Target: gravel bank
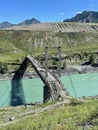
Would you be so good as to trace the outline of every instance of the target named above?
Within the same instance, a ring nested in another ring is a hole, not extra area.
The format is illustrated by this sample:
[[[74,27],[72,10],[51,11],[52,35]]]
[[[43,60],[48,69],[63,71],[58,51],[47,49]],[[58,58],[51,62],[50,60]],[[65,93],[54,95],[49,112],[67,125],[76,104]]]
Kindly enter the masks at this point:
[[[78,65],[68,65],[65,69],[61,70],[61,75],[75,74],[80,73],[78,74],[87,73],[91,73],[98,72],[98,67],[94,67],[90,65],[84,65],[86,66]],[[6,73],[8,74],[3,74],[5,75],[0,74],[0,80],[8,80],[13,78],[14,74],[15,73],[9,73],[11,74]],[[31,72],[26,72],[23,78],[31,78],[38,77],[38,75],[34,73],[35,74],[29,73]],[[57,73],[57,70],[53,70],[53,73]]]

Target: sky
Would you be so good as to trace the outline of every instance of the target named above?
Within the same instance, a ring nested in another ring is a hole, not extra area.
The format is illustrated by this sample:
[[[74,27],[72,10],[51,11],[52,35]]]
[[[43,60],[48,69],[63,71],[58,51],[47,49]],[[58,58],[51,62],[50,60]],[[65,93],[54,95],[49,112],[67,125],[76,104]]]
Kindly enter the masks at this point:
[[[27,19],[35,18],[42,22],[61,22],[66,19],[74,17],[77,13],[80,13],[84,11],[98,11],[98,0],[0,0],[0,23],[6,21],[8,21],[14,24],[16,24],[22,22]]]

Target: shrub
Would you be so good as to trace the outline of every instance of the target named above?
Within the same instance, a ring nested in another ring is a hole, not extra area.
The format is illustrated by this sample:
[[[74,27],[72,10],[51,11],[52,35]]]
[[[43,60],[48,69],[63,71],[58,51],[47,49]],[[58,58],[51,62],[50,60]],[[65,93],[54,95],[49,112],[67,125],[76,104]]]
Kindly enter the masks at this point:
[[[0,62],[0,73],[3,74],[7,72],[8,71],[8,67],[7,63],[4,63]]]
[[[71,105],[75,106],[83,103],[84,102],[79,101],[78,99],[72,98],[70,104]]]

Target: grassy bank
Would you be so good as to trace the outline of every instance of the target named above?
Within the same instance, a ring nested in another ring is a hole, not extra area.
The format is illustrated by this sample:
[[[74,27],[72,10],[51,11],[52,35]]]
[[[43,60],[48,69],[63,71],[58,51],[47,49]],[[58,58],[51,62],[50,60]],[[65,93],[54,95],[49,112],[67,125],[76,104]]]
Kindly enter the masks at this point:
[[[81,103],[81,102],[74,99],[73,98],[71,102],[69,105],[64,103],[53,103],[52,105],[48,104],[35,107],[33,106],[27,107],[29,108],[21,107],[20,108],[20,109],[13,108],[13,111],[12,108],[6,109],[2,109],[0,110],[0,114],[2,113],[4,114],[0,117],[3,121],[6,117],[5,115],[6,115],[10,117],[13,115],[16,119],[13,121],[7,121],[4,126],[4,122],[3,125],[0,129],[1,130],[56,130],[83,130],[83,128],[87,130],[97,130],[98,128],[98,100],[94,100],[87,102]],[[28,114],[32,109],[32,111],[35,110],[29,116],[29,114],[26,116],[25,112],[28,111]],[[24,112],[24,116],[22,117],[18,118],[19,116],[23,114]]]

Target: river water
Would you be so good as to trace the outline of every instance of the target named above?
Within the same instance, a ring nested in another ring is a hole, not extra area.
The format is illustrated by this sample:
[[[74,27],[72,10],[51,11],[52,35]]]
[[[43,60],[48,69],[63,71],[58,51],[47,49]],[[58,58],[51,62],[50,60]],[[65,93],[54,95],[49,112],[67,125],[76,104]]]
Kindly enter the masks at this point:
[[[70,96],[75,97],[90,96],[94,96],[98,95],[98,73],[86,73],[84,74],[76,74],[64,76],[61,77],[61,81],[66,89],[69,93]],[[24,93],[25,103],[33,103],[38,102],[42,103],[43,101],[43,87],[44,85],[40,78],[34,78],[32,79],[23,79],[22,82],[22,90],[21,87],[18,91],[18,96],[22,94],[23,95]],[[4,80],[0,81],[0,107],[10,106],[11,105],[12,93],[13,93],[12,88],[12,81],[10,80]]]

